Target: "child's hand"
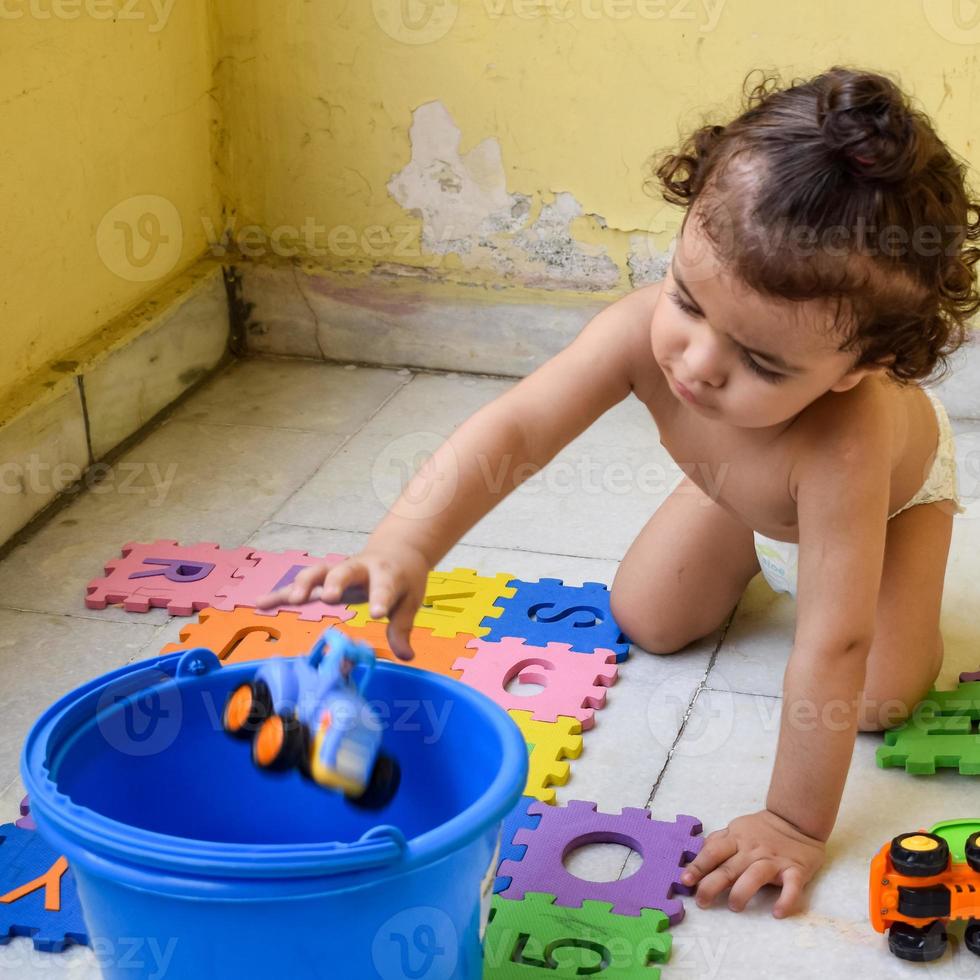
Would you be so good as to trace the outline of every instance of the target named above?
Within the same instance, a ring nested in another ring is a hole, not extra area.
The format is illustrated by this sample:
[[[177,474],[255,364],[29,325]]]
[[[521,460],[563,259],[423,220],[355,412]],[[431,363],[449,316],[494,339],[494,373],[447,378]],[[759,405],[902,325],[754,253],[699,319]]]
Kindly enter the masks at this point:
[[[369,602],[369,614],[373,618],[389,617],[387,638],[393,652],[402,659],[408,660],[415,657],[408,640],[415,614],[423,601],[429,568],[426,558],[412,547],[389,547],[383,549],[369,548],[332,566],[322,563],[308,567],[299,573],[291,584],[256,599],[256,607],[264,609],[280,605],[295,605],[318,600],[329,604]]]
[[[708,908],[718,895],[731,887],[728,904],[733,911],[741,911],[764,884],[782,885],[782,891],[773,909],[773,915],[780,919],[799,910],[803,888],[824,862],[825,844],[804,834],[786,820],[767,810],[733,819],[727,828],[709,835],[701,852],[686,868],[680,879],[684,885],[697,885],[696,902],[700,908]]]

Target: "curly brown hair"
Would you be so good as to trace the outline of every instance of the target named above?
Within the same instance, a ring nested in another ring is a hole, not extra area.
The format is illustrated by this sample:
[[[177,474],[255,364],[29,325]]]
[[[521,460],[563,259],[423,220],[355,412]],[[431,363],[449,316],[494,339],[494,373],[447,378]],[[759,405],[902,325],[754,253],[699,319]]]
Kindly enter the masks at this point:
[[[678,152],[661,151],[650,158],[645,188],[686,209],[685,225],[693,210],[720,260],[737,278],[762,295],[793,301],[825,298],[837,302],[832,328],[843,338],[839,351],[857,351],[854,367],[885,363],[889,374],[902,384],[929,378],[939,364],[945,377],[949,358],[970,336],[968,320],[980,307],[973,266],[980,258],[980,208],[966,182],[967,162],[956,159],[936,133],[927,115],[915,107],[894,81],[881,74],[836,66],[810,79],[796,79],[781,89],[778,73],[766,74],[753,87],[754,70],[744,78],[742,113],[726,125],[706,124],[687,136]]]

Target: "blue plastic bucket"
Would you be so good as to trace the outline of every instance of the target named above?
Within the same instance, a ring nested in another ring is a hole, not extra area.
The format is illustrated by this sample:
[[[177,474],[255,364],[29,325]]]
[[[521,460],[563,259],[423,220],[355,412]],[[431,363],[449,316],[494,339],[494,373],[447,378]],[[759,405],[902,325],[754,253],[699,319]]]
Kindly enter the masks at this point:
[[[58,701],[37,721],[27,739],[20,767],[40,832],[72,865],[96,957],[107,978],[230,978],[380,978],[384,980],[455,980],[482,976],[480,941],[492,886],[501,822],[522,794],[527,772],[527,749],[519,731],[502,709],[478,692],[439,674],[380,662],[365,694],[385,719],[384,746],[401,763],[402,783],[393,803],[379,813],[366,812],[293,773],[267,774],[253,767],[247,745],[224,734],[219,720],[226,695],[255,672],[255,662],[221,667],[211,651],[197,650],[134,664],[88,683]]]

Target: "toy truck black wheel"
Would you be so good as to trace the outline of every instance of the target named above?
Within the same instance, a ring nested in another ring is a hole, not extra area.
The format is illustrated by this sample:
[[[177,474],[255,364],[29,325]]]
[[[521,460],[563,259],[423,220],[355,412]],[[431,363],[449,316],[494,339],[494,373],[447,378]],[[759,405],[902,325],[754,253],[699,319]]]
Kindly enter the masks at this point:
[[[252,744],[252,755],[254,763],[260,768],[275,771],[284,771],[304,764],[303,755],[305,744],[303,732],[304,727],[294,716],[277,713],[266,718],[256,734]]]
[[[948,867],[950,856],[948,843],[938,835],[923,833],[911,833],[897,836],[892,841],[890,849],[891,862],[897,873],[912,877],[928,877],[940,874]]]
[[[950,917],[951,911],[951,892],[944,884],[921,887],[898,886],[898,911],[903,915],[913,919],[930,920]]]
[[[941,920],[921,928],[904,922],[895,922],[890,926],[888,941],[891,952],[900,959],[916,962],[926,962],[938,959],[944,954],[947,944],[947,934]]]
[[[222,723],[225,731],[237,737],[251,739],[272,711],[272,699],[268,686],[262,681],[241,684],[230,693],[223,710]]]
[[[965,855],[967,863],[973,871],[980,873],[980,830],[969,836],[965,844]]]
[[[369,810],[376,810],[384,807],[393,799],[399,787],[401,775],[400,767],[396,760],[381,752],[376,761],[371,780],[364,793],[359,797],[348,797],[351,803],[362,809]]]
[[[967,927],[964,934],[964,943],[967,949],[975,955],[980,956],[980,919],[973,918],[969,920]]]

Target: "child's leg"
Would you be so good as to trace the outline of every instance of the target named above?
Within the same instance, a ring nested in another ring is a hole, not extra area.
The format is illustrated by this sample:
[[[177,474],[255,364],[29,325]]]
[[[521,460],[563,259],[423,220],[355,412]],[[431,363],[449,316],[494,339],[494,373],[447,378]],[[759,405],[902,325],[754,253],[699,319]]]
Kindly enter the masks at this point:
[[[862,730],[873,731],[893,727],[905,719],[934,683],[943,660],[943,644],[939,625],[940,613],[953,516],[947,500],[914,506],[892,518],[888,524],[882,578],[876,615],[875,635],[867,664],[863,703],[858,723]]]
[[[650,518],[631,546],[620,565],[611,589],[612,611],[622,629],[638,645],[654,653],[672,653],[719,627],[732,611],[751,578],[760,571],[752,530],[737,520],[686,477]]]

